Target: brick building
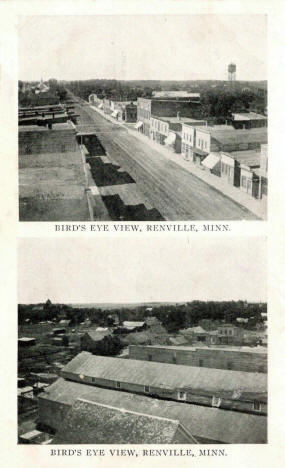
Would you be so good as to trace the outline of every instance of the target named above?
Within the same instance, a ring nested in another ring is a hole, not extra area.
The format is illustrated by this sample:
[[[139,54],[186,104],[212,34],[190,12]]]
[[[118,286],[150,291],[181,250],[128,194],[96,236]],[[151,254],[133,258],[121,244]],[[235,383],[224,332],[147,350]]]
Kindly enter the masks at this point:
[[[198,111],[200,104],[198,101],[186,100],[179,100],[174,98],[170,99],[144,98],[138,98],[137,117],[138,122],[136,128],[144,134],[150,138],[150,126],[151,128],[150,120],[152,116],[165,118],[168,117],[176,117],[179,112],[181,117],[187,117],[192,118],[194,113]]]

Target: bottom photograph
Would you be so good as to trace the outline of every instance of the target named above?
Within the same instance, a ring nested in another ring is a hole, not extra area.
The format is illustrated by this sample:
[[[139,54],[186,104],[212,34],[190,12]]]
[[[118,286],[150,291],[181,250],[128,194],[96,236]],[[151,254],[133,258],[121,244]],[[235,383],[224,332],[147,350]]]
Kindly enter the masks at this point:
[[[266,239],[258,237],[193,236],[189,238],[169,237],[141,238],[20,238],[18,242],[18,444],[267,444],[267,266]]]

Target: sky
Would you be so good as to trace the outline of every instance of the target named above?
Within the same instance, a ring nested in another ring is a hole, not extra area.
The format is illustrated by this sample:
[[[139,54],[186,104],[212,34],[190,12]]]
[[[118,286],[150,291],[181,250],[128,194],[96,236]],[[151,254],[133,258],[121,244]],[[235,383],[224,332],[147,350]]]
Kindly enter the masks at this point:
[[[18,26],[19,78],[28,81],[53,78],[70,80],[91,79],[108,79],[131,80],[137,79],[154,80],[164,80],[227,79],[227,65],[232,62],[237,65],[237,80],[265,80],[267,76],[267,24],[265,15],[196,15],[176,16],[172,15],[100,16],[34,16],[20,17]]]
[[[198,237],[189,239],[168,236],[150,239],[121,237],[115,238],[25,238],[20,239],[18,245],[18,303],[44,303],[48,298],[55,303],[106,303],[155,302],[159,301],[174,302],[182,302],[194,300],[231,300],[266,301],[267,291],[267,267],[266,242],[264,238],[244,237]]]

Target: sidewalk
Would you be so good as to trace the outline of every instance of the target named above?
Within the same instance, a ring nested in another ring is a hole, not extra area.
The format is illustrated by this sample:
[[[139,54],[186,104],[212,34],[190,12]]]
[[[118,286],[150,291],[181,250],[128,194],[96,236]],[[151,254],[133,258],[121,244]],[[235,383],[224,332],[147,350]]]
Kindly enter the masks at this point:
[[[169,160],[175,163],[217,190],[237,203],[243,206],[260,218],[266,221],[267,217],[267,205],[266,200],[258,200],[251,197],[238,188],[230,185],[220,177],[207,173],[200,165],[200,167],[191,162],[184,159],[181,153],[174,153],[165,147],[153,141],[133,128],[135,124],[128,124],[120,122],[113,118],[94,106],[89,107],[94,110],[107,120],[113,123],[125,128],[130,134],[139,139],[157,151]]]

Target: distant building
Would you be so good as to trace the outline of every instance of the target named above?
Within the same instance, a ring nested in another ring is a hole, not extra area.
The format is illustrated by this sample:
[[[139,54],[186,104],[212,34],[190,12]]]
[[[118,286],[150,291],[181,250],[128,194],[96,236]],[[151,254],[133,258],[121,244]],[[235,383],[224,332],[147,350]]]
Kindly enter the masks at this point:
[[[36,339],[32,337],[22,337],[18,339],[18,346],[23,347],[28,347],[35,346],[36,344]]]
[[[262,127],[267,127],[267,117],[263,115],[255,113],[256,112],[244,112],[242,113],[232,113],[232,117],[231,122],[232,126],[236,129],[248,129]]]
[[[242,345],[243,343],[244,331],[242,328],[232,325],[228,324],[218,325],[218,336],[220,344],[235,345]]]
[[[138,121],[136,127],[138,130],[150,138],[150,129],[151,125],[150,121],[151,117],[165,118],[170,117],[176,117],[179,112],[181,117],[188,117],[192,118],[194,112],[198,110],[200,105],[199,102],[188,99],[182,100],[178,100],[174,98],[165,99],[147,98],[138,98],[137,105],[137,119]]]
[[[148,346],[131,345],[129,348],[129,358],[133,359],[190,366],[230,370],[246,372],[258,372],[267,373],[267,351],[262,348],[236,348],[230,347],[222,348],[208,347],[201,347],[197,346],[193,347],[183,345],[165,346],[160,346],[156,345]]]
[[[96,330],[90,330],[82,335],[80,339],[80,347],[81,351],[87,351],[95,354],[99,354],[101,353],[106,354],[109,348],[111,348],[113,340],[112,334],[110,330],[100,331]]]

